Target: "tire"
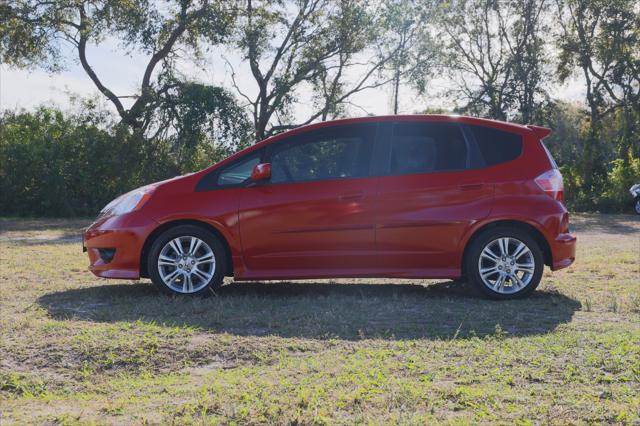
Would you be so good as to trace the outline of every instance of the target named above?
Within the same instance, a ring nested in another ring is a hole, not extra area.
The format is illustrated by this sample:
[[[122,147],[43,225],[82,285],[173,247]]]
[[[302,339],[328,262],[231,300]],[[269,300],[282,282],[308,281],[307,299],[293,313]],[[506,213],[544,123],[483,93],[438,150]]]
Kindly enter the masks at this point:
[[[222,285],[225,274],[225,265],[227,265],[226,253],[222,244],[216,236],[202,227],[191,225],[181,225],[165,230],[153,243],[148,254],[149,275],[156,288],[164,294],[184,296],[201,296],[210,294]],[[177,255],[180,250],[183,256]]]
[[[539,245],[531,235],[519,228],[507,227],[496,227],[485,230],[472,241],[465,259],[465,268],[469,282],[476,286],[481,292],[490,298],[502,300],[513,299],[527,296],[537,288],[542,277],[544,266],[543,255]],[[508,255],[502,257],[505,241]],[[491,252],[495,258],[491,258]]]
[[[634,201],[634,209],[636,213],[636,214],[640,215],[640,197],[636,197]]]

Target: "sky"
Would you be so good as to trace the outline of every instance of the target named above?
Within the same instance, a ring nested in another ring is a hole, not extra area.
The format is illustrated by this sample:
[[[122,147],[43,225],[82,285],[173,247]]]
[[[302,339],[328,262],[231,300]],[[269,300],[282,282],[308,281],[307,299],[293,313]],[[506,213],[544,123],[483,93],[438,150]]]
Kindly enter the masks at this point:
[[[75,52],[70,50],[65,54],[67,67],[61,73],[51,74],[41,69],[27,70],[12,69],[4,64],[0,65],[0,109],[32,109],[40,105],[56,106],[65,109],[73,108],[70,95],[83,96],[98,96],[98,91],[75,58]],[[139,83],[148,58],[142,55],[135,54],[130,56],[123,54],[115,41],[107,40],[100,45],[89,46],[87,54],[90,63],[105,85],[120,96],[134,94]],[[205,59],[205,65],[200,67],[189,61],[181,61],[179,68],[186,78],[204,83],[220,85],[232,89],[230,72],[227,60],[236,71],[236,80],[242,91],[249,93],[255,93],[256,88],[247,66],[236,53],[218,48],[209,52]],[[401,87],[400,113],[414,113],[430,107],[452,108],[452,103],[432,94],[441,93],[449,87],[450,83],[446,78],[441,77],[432,79],[427,96],[419,96],[406,86]],[[391,89],[387,86],[361,92],[352,98],[352,102],[359,107],[350,107],[348,113],[352,116],[371,114],[380,115],[392,113],[391,106]],[[552,96],[572,101],[582,101],[584,97],[584,88],[577,77],[564,85],[553,89]],[[310,89],[303,89],[301,95],[302,102],[295,110],[295,116],[300,121],[304,120],[312,110],[304,100],[310,95]],[[105,102],[108,108],[115,110],[109,103]]]

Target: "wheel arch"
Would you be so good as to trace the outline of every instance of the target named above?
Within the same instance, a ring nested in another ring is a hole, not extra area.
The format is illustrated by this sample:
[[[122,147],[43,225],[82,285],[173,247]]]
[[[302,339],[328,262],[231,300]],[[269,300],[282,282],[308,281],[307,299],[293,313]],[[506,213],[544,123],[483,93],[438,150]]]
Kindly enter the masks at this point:
[[[544,264],[550,266],[554,263],[550,246],[542,231],[532,224],[524,221],[511,219],[502,219],[483,224],[472,231],[470,236],[465,243],[463,253],[461,260],[461,270],[464,276],[465,272],[464,270],[470,247],[475,240],[479,236],[486,230],[502,226],[516,228],[528,233],[538,244],[543,253]]]
[[[149,277],[147,261],[149,251],[155,240],[165,231],[174,227],[182,225],[191,225],[200,227],[215,235],[219,239],[223,246],[227,257],[226,276],[233,276],[233,265],[231,249],[229,243],[221,231],[209,223],[203,221],[192,219],[179,219],[177,220],[173,220],[163,223],[152,231],[145,240],[141,253],[140,260],[140,276],[145,278]]]

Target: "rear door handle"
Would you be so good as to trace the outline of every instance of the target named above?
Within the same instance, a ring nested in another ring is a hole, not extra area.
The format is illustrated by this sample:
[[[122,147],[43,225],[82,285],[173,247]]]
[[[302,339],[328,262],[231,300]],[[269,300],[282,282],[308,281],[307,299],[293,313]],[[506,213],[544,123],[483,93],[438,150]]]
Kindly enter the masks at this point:
[[[467,184],[461,184],[460,186],[460,190],[465,191],[476,190],[483,189],[481,188],[485,185],[482,183],[471,183]]]
[[[339,200],[342,201],[355,201],[359,200],[363,198],[364,194],[363,192],[355,192],[353,193],[348,193],[342,194],[339,196]]]

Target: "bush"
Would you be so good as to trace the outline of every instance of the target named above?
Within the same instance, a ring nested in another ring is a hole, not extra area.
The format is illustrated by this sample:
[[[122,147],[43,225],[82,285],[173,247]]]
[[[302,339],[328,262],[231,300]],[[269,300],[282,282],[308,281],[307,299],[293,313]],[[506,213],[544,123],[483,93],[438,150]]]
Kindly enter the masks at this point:
[[[0,122],[0,215],[43,216],[71,216],[94,215],[108,202],[116,196],[131,189],[175,172],[175,168],[166,168],[164,173],[140,173],[150,161],[144,142],[119,126],[110,126],[105,117],[95,114],[86,114],[81,118],[74,116],[65,117],[60,111],[48,108],[40,108],[32,113],[5,113]],[[171,161],[159,161],[165,164]]]
[[[118,195],[145,184],[204,168],[248,144],[246,140],[247,126],[239,115],[235,120],[216,124],[215,119],[220,113],[210,105],[202,111],[195,109],[197,97],[193,102],[180,104],[184,116],[172,119],[181,124],[174,126],[181,130],[151,143],[134,135],[127,129],[114,123],[110,115],[98,112],[94,105],[87,103],[81,114],[64,114],[58,110],[43,107],[31,112],[5,112],[0,118],[0,216],[93,216],[107,203]],[[585,188],[583,172],[577,160],[561,166],[565,184],[566,206],[573,211],[627,212],[631,201],[628,190],[633,183],[640,183],[640,159],[630,151],[626,158],[613,160],[607,173],[597,175],[589,189]],[[561,142],[547,144],[562,159]]]
[[[630,150],[626,159],[616,159],[611,162],[613,166],[607,177],[608,185],[603,194],[601,204],[611,205],[616,209],[622,209],[622,211],[627,211],[632,200],[628,191],[633,184],[640,183],[640,158],[634,158]]]
[[[603,178],[596,178],[590,191],[584,189],[584,183],[579,170],[576,166],[563,165],[561,169],[564,179],[566,203],[569,210],[574,211],[596,211],[613,213],[628,212],[632,201],[628,190],[633,184],[640,183],[640,158],[634,158],[630,152],[626,159],[616,159],[611,162],[611,167],[608,173]]]

